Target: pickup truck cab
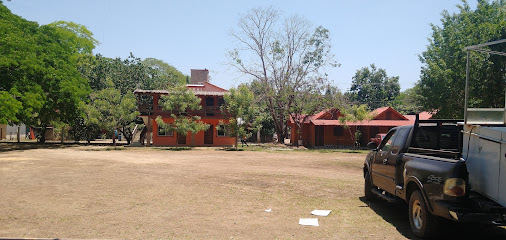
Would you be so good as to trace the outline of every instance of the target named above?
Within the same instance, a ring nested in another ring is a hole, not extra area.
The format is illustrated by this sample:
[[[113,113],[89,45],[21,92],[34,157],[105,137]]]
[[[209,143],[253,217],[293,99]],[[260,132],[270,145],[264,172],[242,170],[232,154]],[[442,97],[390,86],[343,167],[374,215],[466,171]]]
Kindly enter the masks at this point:
[[[372,150],[367,156],[364,163],[365,193],[366,200],[375,200],[379,197],[391,202],[404,201],[409,205],[409,218],[411,229],[416,236],[424,238],[436,235],[441,225],[442,218],[458,222],[467,222],[485,224],[506,225],[506,209],[493,201],[473,191],[468,183],[468,174],[465,161],[462,157],[462,125],[455,120],[417,120],[414,125],[397,127],[390,130],[380,144],[369,143],[368,147]]]

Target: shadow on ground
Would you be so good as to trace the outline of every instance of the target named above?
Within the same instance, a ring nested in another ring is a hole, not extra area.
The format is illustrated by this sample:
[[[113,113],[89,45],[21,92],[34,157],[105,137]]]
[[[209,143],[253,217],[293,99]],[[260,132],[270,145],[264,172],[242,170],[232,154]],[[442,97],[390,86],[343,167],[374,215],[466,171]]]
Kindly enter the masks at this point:
[[[17,151],[37,149],[60,149],[86,145],[101,146],[113,146],[112,143],[108,144],[109,143],[93,143],[89,144],[85,143],[66,143],[60,144],[62,143],[49,142],[43,143],[45,144],[34,142],[23,142],[19,143],[15,142],[1,142],[0,145],[0,152]],[[121,146],[125,144],[117,144],[117,146]]]
[[[492,226],[487,226],[472,224],[461,224],[448,221],[443,223],[444,225],[440,236],[435,239],[506,239],[506,229],[502,227]],[[382,200],[378,200],[371,202],[366,201],[364,197],[360,197],[360,200],[368,205],[373,211],[395,227],[403,236],[409,239],[419,239],[412,234],[408,219],[408,206],[404,203],[398,203],[396,204],[387,202]]]

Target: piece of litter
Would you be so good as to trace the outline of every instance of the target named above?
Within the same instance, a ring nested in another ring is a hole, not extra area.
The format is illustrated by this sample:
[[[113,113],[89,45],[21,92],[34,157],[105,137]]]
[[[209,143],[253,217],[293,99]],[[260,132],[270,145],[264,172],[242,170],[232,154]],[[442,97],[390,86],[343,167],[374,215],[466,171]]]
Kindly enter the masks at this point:
[[[299,223],[300,225],[309,226],[319,226],[318,221],[318,219],[316,218],[301,218],[299,219]]]
[[[312,215],[323,216],[328,216],[330,214],[331,210],[315,210],[311,212]]]
[[[272,210],[273,209],[269,209],[265,210],[265,212],[271,212]]]

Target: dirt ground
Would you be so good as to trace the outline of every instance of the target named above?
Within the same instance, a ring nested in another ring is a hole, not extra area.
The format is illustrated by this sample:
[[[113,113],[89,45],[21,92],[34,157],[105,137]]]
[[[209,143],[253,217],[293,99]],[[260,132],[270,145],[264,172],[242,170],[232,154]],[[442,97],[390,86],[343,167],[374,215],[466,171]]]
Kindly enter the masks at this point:
[[[38,147],[6,149],[7,144],[0,145],[0,180],[0,238],[157,239],[175,238],[184,239],[412,239],[407,217],[407,206],[390,204],[380,201],[369,204],[363,200],[362,166],[365,155],[354,153],[322,153],[311,151],[226,151],[210,148],[202,148],[183,151],[143,148],[127,148],[123,150],[111,150],[105,147]],[[449,227],[444,236],[449,239],[474,236],[484,239],[505,238],[506,234],[503,228],[479,228],[459,225]],[[298,224],[299,218],[318,218],[320,227],[302,226]],[[311,216],[310,212],[316,209],[333,210],[328,217]]]

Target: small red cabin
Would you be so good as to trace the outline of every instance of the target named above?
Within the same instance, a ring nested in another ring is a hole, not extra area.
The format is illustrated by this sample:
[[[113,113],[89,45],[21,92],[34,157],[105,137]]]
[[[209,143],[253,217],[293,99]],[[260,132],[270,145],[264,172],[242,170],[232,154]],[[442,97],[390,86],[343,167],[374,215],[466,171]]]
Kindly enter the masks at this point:
[[[299,141],[299,145],[303,145],[307,147],[323,147],[328,146],[332,147],[349,146],[353,146],[357,143],[354,140],[355,133],[360,130],[360,139],[356,139],[361,146],[366,146],[370,139],[374,137],[378,134],[387,133],[391,128],[399,126],[414,124],[415,120],[415,115],[403,115],[390,107],[383,107],[375,110],[370,113],[374,116],[372,120],[359,122],[349,122],[342,124],[338,118],[342,115],[338,109],[330,109],[324,110],[315,115],[305,115],[300,117],[303,121],[301,135],[298,134],[297,124],[290,118],[287,124],[291,128],[290,135],[290,143],[295,146],[295,141]],[[426,112],[419,114],[420,119],[429,119],[432,115]],[[346,124],[347,128],[344,127]]]

